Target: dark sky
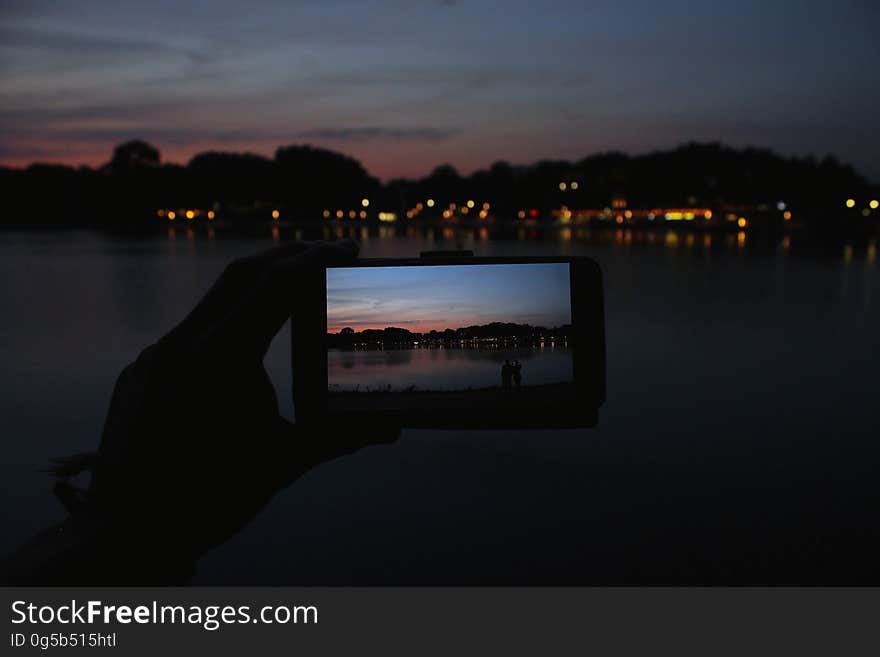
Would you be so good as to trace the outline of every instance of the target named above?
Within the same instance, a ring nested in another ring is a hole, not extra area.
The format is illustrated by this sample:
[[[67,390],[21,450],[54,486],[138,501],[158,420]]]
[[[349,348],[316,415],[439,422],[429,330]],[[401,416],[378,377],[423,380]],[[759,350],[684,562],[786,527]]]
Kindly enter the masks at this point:
[[[499,322],[513,322],[553,328],[571,323],[569,269],[566,263],[528,264],[334,268],[327,269],[327,330],[333,334],[345,327],[361,330],[393,326],[419,332]]]
[[[833,153],[880,181],[880,83],[880,3],[873,0],[796,1],[750,0],[447,1],[281,0],[270,2],[227,0],[75,1],[3,0],[0,8],[0,163],[22,165],[36,160],[95,164],[107,160],[115,143],[142,136],[160,148],[166,160],[184,162],[200,149],[248,150],[269,155],[280,144],[307,142],[350,153],[380,177],[421,175],[445,161],[467,172],[501,158],[523,164],[542,158],[578,158],[600,150],[621,149],[636,153],[693,140],[721,140],[731,144],[769,146],[785,154]]]

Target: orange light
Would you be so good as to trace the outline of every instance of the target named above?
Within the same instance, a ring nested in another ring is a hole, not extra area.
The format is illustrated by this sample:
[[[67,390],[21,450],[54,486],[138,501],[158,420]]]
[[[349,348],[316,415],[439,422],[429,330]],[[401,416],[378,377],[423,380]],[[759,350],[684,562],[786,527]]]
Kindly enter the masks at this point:
[[[215,213],[213,210],[209,210],[207,213],[207,217],[209,220],[213,220],[215,217]]]
[[[168,219],[173,221],[176,217],[176,213],[173,211],[169,211],[167,214]]]
[[[745,217],[740,217],[737,222],[738,227],[741,228],[746,228],[748,224],[748,223]]]
[[[276,209],[277,210],[273,210],[271,214],[272,218],[276,220],[279,219],[280,215],[280,212]]]
[[[362,210],[359,214],[359,215],[361,219],[365,219],[367,215],[366,211],[364,211]]]
[[[616,223],[618,224],[622,224],[624,221],[624,217],[621,215],[617,215],[616,218]]]
[[[704,213],[704,217],[706,220],[710,220],[711,219],[713,215],[711,210],[706,210]]]
[[[517,214],[518,218],[520,219],[524,219],[526,214],[524,210],[520,210]]]
[[[783,214],[784,220],[788,221],[791,220],[792,216],[792,213],[789,211],[785,211]]]
[[[157,216],[160,217],[164,217],[165,215],[165,210],[161,209],[160,208],[157,212]]]
[[[337,210],[336,215],[336,217],[342,219],[344,214],[342,210]]]
[[[625,218],[629,219],[632,218],[633,214],[632,211],[628,210],[626,210],[624,214]]]

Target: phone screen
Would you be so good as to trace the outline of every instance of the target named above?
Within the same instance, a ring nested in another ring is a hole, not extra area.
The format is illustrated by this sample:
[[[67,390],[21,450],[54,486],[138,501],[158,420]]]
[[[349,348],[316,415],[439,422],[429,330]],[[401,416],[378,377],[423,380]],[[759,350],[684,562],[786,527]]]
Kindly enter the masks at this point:
[[[574,396],[573,341],[569,263],[522,263],[329,268],[326,275],[328,405],[331,410],[345,411],[399,409],[479,409],[557,406],[562,399]]]

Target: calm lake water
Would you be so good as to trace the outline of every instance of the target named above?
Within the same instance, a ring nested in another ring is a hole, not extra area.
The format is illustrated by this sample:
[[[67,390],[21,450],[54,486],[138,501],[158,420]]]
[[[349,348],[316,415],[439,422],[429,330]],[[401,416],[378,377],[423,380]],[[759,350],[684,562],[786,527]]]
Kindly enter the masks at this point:
[[[460,390],[470,388],[483,388],[501,385],[501,369],[506,359],[519,360],[522,366],[522,385],[540,385],[573,381],[573,366],[571,352],[565,347],[545,346],[544,348],[491,350],[487,349],[444,349],[366,350],[352,351],[328,350],[328,385],[334,391],[401,390],[412,388],[419,390]]]
[[[721,240],[707,246],[701,237],[658,238],[654,244],[622,239],[598,246],[563,233],[558,240],[493,242],[480,236],[463,245],[485,255],[590,255],[602,265],[605,282],[608,360],[608,398],[595,431],[462,432],[406,431],[396,445],[369,449],[315,470],[282,494],[241,534],[203,559],[195,582],[236,584],[689,582],[878,581],[878,396],[880,389],[880,278],[875,249],[845,249],[821,259]],[[192,306],[231,259],[270,246],[273,240],[214,239],[182,233],[149,240],[120,240],[89,232],[0,233],[0,300],[2,304],[0,394],[3,442],[0,550],[6,551],[63,515],[41,470],[49,458],[96,447],[115,377],[141,350],[174,325]],[[397,237],[386,231],[363,242],[362,255],[374,257],[413,256],[423,249],[457,248],[442,235]],[[291,416],[288,332],[283,329],[265,361],[278,390],[283,414]],[[537,376],[537,367],[526,363],[525,377]]]

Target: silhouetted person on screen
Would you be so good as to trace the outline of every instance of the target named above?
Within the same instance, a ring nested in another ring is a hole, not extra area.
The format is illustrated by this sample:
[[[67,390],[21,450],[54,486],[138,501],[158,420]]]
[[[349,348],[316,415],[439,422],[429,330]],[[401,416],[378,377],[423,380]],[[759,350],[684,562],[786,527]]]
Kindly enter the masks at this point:
[[[355,244],[292,243],[231,263],[206,295],[180,324],[145,350],[123,370],[115,386],[98,451],[57,460],[53,466],[56,494],[70,514],[66,521],[43,532],[4,561],[0,570],[0,584],[83,584],[94,585],[173,584],[187,581],[201,555],[232,537],[280,491],[316,466],[369,445],[395,441],[400,429],[394,426],[305,426],[288,422],[279,413],[275,391],[262,362],[271,341],[290,316],[304,293],[298,286],[299,277],[325,265],[352,262],[357,255]],[[68,478],[91,469],[91,483],[84,491],[73,486]]]
[[[508,391],[511,387],[511,383],[513,374],[513,368],[509,360],[506,360],[504,364],[501,369],[502,384],[502,388]]]
[[[518,389],[521,387],[522,375],[521,371],[522,367],[521,363],[517,360],[515,360],[511,366],[512,376],[514,385]]]

